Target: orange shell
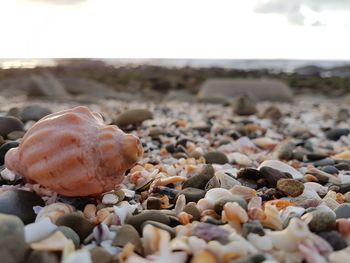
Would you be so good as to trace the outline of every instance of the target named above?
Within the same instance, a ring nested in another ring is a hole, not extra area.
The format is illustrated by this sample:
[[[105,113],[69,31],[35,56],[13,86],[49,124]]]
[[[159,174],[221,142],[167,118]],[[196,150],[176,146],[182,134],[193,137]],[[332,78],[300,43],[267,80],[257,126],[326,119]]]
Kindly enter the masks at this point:
[[[100,114],[91,111],[86,107],[79,106],[75,108],[48,115],[40,120],[28,130],[18,147],[10,149],[5,156],[5,164],[8,169],[63,195],[70,196],[87,196],[113,190],[115,186],[123,181],[125,171],[133,166],[143,153],[143,149],[138,138],[130,134],[126,134],[115,125],[105,125]]]

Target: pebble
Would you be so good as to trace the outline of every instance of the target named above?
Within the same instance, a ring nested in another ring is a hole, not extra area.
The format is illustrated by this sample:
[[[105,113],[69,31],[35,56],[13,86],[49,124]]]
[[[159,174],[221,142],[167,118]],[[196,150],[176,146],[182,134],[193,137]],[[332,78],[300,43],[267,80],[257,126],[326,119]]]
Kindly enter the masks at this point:
[[[61,226],[65,226],[70,228],[75,231],[78,235],[81,241],[82,241],[90,234],[91,234],[95,225],[83,217],[80,213],[76,212],[72,212],[74,213],[67,214],[62,216],[57,219],[56,224],[56,225]]]
[[[58,257],[55,253],[47,251],[33,250],[30,254],[26,262],[27,263],[59,263],[59,261]]]
[[[143,250],[142,242],[138,231],[132,225],[128,224],[124,224],[119,228],[115,237],[112,242],[112,246],[122,247],[122,248],[129,243],[134,245],[135,247],[136,252],[142,254]],[[141,229],[141,224],[140,226],[140,231]]]
[[[39,206],[43,207],[45,204],[41,197],[36,194],[32,192],[21,190],[10,190],[8,191],[0,192],[0,213],[15,215],[19,217],[23,222],[25,224],[33,223],[35,221],[36,215],[33,209],[34,206]]]
[[[37,121],[46,116],[52,113],[50,109],[37,105],[30,105],[21,109],[20,114],[20,119],[24,122],[31,121],[29,120]]]
[[[263,167],[259,170],[262,177],[265,178],[268,183],[269,187],[275,187],[277,186],[277,182],[281,179],[285,179],[292,178],[292,176],[288,173],[283,172],[273,168],[265,166],[266,167]]]
[[[348,163],[340,163],[336,164],[333,166],[339,170],[349,171],[350,169],[350,164]]]
[[[324,172],[331,174],[338,174],[339,172],[339,171],[335,166],[329,165],[327,165],[321,168],[323,169],[320,169]]]
[[[201,172],[198,174],[191,177],[186,181],[184,182],[183,187],[184,188],[192,187],[193,188],[204,189],[209,180],[213,177],[215,172],[213,167],[211,166],[213,165],[207,164],[209,165],[205,165]]]
[[[273,105],[268,107],[267,107],[262,114],[262,118],[266,118],[274,120],[279,120],[283,115],[279,108]]]
[[[78,234],[71,228],[66,226],[59,226],[56,230],[62,232],[66,238],[72,240],[76,248],[78,248],[80,244],[80,238]]]
[[[335,161],[333,159],[329,158],[323,158],[325,159],[318,160],[313,162],[313,165],[316,167],[321,166],[334,165],[335,163]]]
[[[277,146],[275,151],[276,155],[279,160],[285,160],[287,161],[292,159],[293,157],[293,151],[295,147],[296,146],[292,143],[288,141],[287,142],[281,143],[281,144]]]
[[[223,243],[227,243],[229,238],[229,232],[226,230],[218,226],[212,224],[204,223],[199,223],[194,226],[194,227],[192,231],[192,234],[206,241],[217,240],[222,242]]]
[[[277,181],[277,189],[288,196],[295,197],[296,197],[302,194],[304,190],[304,185],[302,182],[292,179],[281,179]]]
[[[201,216],[200,213],[200,212],[196,206],[197,205],[193,202],[186,204],[184,208],[183,207],[183,212],[185,212],[191,215],[192,215],[193,219],[193,221],[199,221]]]
[[[159,198],[155,197],[150,197],[147,199],[147,203],[146,203],[148,211],[149,210],[157,210],[161,209],[161,200]]]
[[[159,228],[159,229],[167,231],[170,235],[171,238],[174,238],[176,235],[176,230],[171,227],[167,225],[163,224],[159,222],[148,220],[144,222],[141,227],[142,229],[148,224],[150,224],[154,226],[155,227]]]
[[[309,153],[307,154],[306,155],[307,159],[310,161],[316,161],[321,160],[328,157],[328,155],[320,153]]]
[[[130,125],[136,126],[141,124],[143,121],[148,120],[153,118],[153,116],[152,112],[147,109],[131,109],[123,112],[117,117],[114,123],[118,126],[122,127],[126,127]]]
[[[217,214],[221,215],[221,213],[225,204],[229,202],[234,202],[239,204],[243,209],[247,210],[247,204],[246,200],[242,197],[237,195],[232,195],[230,196],[224,196],[220,198],[216,201],[214,205],[214,209]]]
[[[233,113],[233,114],[243,116],[251,115],[256,113],[257,112],[256,103],[250,97],[246,96],[240,96],[235,99],[232,105]]]
[[[336,220],[336,216],[334,212],[329,209],[325,209],[323,208],[321,209],[317,209],[309,213],[312,215],[312,219],[308,224],[311,231],[316,232],[321,232],[333,230],[335,228]]]
[[[3,165],[4,163],[5,156],[8,151],[12,148],[18,147],[19,143],[17,142],[9,142],[2,144],[0,147],[0,165]]]
[[[252,220],[243,224],[242,229],[242,234],[245,238],[246,237],[251,233],[257,234],[261,236],[265,235],[265,232],[263,227],[260,221],[258,220]]]
[[[204,157],[207,163],[210,164],[224,164],[229,163],[229,159],[228,158],[224,153],[216,151],[217,152],[210,152],[205,154]]]
[[[350,204],[346,203],[342,203],[344,204],[340,204],[334,211],[336,215],[336,217],[337,219],[342,218],[350,218]]]
[[[24,136],[25,132],[26,131],[14,131],[10,132],[7,136],[7,138],[10,140],[16,140],[20,139]]]
[[[5,138],[10,132],[15,131],[22,131],[24,127],[23,123],[17,118],[16,117],[6,116],[0,116],[0,135]]]
[[[185,196],[186,200],[186,202],[196,202],[205,196],[206,192],[207,191],[203,191],[205,190],[189,187],[180,191],[177,195],[178,196],[182,194]]]
[[[29,247],[25,241],[24,232],[24,226],[22,221],[17,217],[12,215],[0,214],[0,252],[1,262],[8,263],[17,263],[23,261],[28,251]]]
[[[132,217],[127,218],[126,223],[131,225],[137,230],[139,234],[142,234],[142,224],[146,221],[151,220],[149,221],[154,221],[162,223],[166,225],[170,225],[170,221],[169,219],[165,214],[158,210],[145,210],[140,213],[136,215],[130,216]]]
[[[346,136],[350,133],[350,129],[344,128],[335,128],[330,130],[325,133],[326,137],[330,140],[336,141],[340,139],[341,136]]]
[[[113,263],[113,257],[107,250],[102,247],[97,246],[90,250],[90,252],[92,263]]]
[[[337,251],[347,247],[347,243],[346,242],[343,238],[339,232],[333,230],[333,231],[322,232],[318,233],[318,235],[328,242],[332,247],[335,251]]]

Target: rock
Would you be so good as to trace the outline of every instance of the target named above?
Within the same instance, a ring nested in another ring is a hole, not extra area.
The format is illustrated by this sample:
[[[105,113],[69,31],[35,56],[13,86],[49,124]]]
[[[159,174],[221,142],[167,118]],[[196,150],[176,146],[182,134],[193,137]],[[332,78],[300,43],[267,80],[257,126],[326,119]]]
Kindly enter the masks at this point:
[[[283,116],[279,108],[275,106],[272,105],[272,106],[267,107],[263,113],[262,114],[262,118],[265,118],[273,120],[278,120]]]
[[[329,165],[327,165],[321,168],[323,169],[320,169],[324,172],[331,174],[338,174],[339,172],[339,171],[335,166]]]
[[[277,182],[281,179],[285,179],[292,178],[292,176],[288,173],[283,172],[279,170],[266,166],[264,166],[259,170],[262,177],[265,178],[268,183],[269,187],[275,187],[277,186]]]
[[[30,87],[28,88],[27,95],[30,97],[45,97],[50,99],[59,100],[66,99],[70,97],[69,93],[67,92],[62,84],[55,76],[48,72],[46,72],[39,75],[32,75],[30,78]]]
[[[124,224],[119,228],[115,237],[112,242],[112,246],[122,247],[122,248],[129,243],[134,245],[137,253],[141,254],[143,253],[143,248],[141,239],[139,234],[137,230],[132,225],[128,224]],[[140,230],[139,233],[142,229],[142,224],[140,224],[139,227]]]
[[[144,121],[153,118],[153,114],[147,109],[131,109],[125,111],[118,116],[114,123],[118,126],[122,127],[126,127],[130,125],[136,126],[141,124]]]
[[[308,153],[306,156],[309,161],[316,161],[321,160],[328,157],[328,155],[320,153]]]
[[[26,122],[31,120],[36,121],[37,121],[46,116],[47,115],[51,114],[53,112],[49,109],[38,105],[29,105],[31,106],[27,106],[22,109],[21,108],[20,117],[23,122]]]
[[[15,117],[19,119],[20,117],[20,113],[21,109],[17,107],[13,107],[9,109],[7,113],[7,116],[10,116]]]
[[[2,136],[0,134],[0,146],[4,144],[6,142]]]
[[[266,160],[259,165],[258,170],[261,172],[262,167],[269,167],[288,174],[292,176],[293,179],[302,179],[303,177],[303,175],[301,173],[291,166],[287,164],[277,160]]]
[[[7,136],[7,138],[10,140],[14,140],[12,141],[19,139],[20,139],[24,136],[25,132],[26,131],[14,131],[10,132]]]
[[[160,128],[154,127],[153,127],[149,129],[148,134],[152,139],[158,138],[159,136],[163,134],[163,132]]]
[[[206,192],[207,191],[203,191],[205,190],[189,187],[180,191],[177,195],[178,196],[182,194],[185,195],[186,201],[187,202],[196,202],[205,196]]]
[[[210,164],[224,164],[229,163],[228,157],[224,154],[224,153],[216,151],[218,152],[210,152],[205,154],[204,157],[207,163]]]
[[[293,157],[293,151],[295,147],[296,146],[292,143],[287,141],[288,142],[284,142],[277,146],[275,151],[276,157],[280,160],[284,160],[288,161],[292,159]]]
[[[149,210],[153,210],[151,209],[157,210],[161,209],[161,202],[160,198],[154,197],[150,197],[147,199],[147,203],[146,203],[148,211]]]
[[[148,220],[149,221],[145,221],[142,225],[141,227],[142,229],[148,224],[150,224],[154,226],[155,227],[159,228],[159,229],[167,231],[170,235],[171,238],[174,238],[176,235],[176,230],[171,227],[167,225],[163,224],[159,222]]]
[[[80,238],[76,232],[71,228],[66,226],[59,226],[56,230],[62,232],[67,239],[71,239],[73,242],[76,248],[78,248],[80,244]]]
[[[166,145],[165,148],[166,149],[168,153],[175,153],[175,148],[176,150],[175,145],[171,144],[168,145]]]
[[[198,174],[191,177],[186,181],[185,181],[183,185],[183,189],[186,188],[191,187],[193,188],[204,189],[209,180],[214,176],[214,169],[211,164],[207,164],[209,165],[205,165],[201,172]]]
[[[183,207],[183,212],[185,212],[193,216],[193,221],[199,221],[201,216],[200,213],[200,212],[196,206],[197,205],[193,202],[186,204],[184,208]]]
[[[58,263],[60,262],[57,255],[52,252],[36,250],[33,250],[30,254],[29,258],[27,259],[26,263]]]
[[[8,116],[0,116],[0,135],[5,138],[10,132],[15,131],[23,131],[24,126],[22,122],[18,119],[14,117]]]
[[[29,248],[25,241],[24,232],[24,226],[22,221],[18,217],[11,215],[0,214],[0,250],[1,262],[12,263],[17,263],[23,261],[27,253]]]
[[[242,229],[242,234],[245,238],[246,237],[251,233],[257,234],[261,236],[265,235],[265,232],[263,227],[260,221],[256,220],[252,220],[243,224]]]
[[[196,236],[206,241],[217,240],[223,243],[227,243],[229,238],[230,232],[218,226],[212,224],[204,223],[198,223],[193,227],[192,231],[192,235]]]
[[[90,234],[91,234],[95,225],[83,217],[80,213],[76,212],[72,212],[74,213],[66,214],[58,218],[56,222],[56,225],[61,226],[65,226],[70,228],[75,231],[78,235],[81,241],[82,241]]]
[[[326,137],[330,140],[336,141],[340,139],[341,136],[346,136],[350,133],[350,129],[344,128],[335,128],[330,130],[325,133]]]
[[[281,179],[277,181],[277,189],[288,196],[292,197],[296,197],[302,194],[304,190],[304,185],[302,182],[292,179]]]
[[[130,224],[131,225],[138,231],[141,236],[142,232],[142,224],[146,221],[151,220],[149,221],[154,221],[162,223],[166,225],[169,225],[170,221],[168,217],[163,213],[157,210],[145,210],[140,213],[136,215],[134,215],[130,217],[126,220],[126,224]]]
[[[346,203],[342,203],[344,204],[340,204],[334,211],[336,215],[336,217],[337,219],[342,218],[350,218],[350,204]]]
[[[320,166],[333,165],[335,164],[335,161],[333,159],[329,158],[323,158],[325,159],[318,160],[313,162],[313,165],[316,167]]]
[[[215,202],[214,207],[215,212],[219,215],[221,215],[221,213],[225,204],[229,202],[234,202],[239,204],[243,209],[247,210],[247,203],[245,200],[245,199],[240,196],[236,195],[231,195],[233,196],[224,196],[220,198]]]
[[[255,114],[257,111],[255,103],[250,97],[246,96],[239,96],[241,97],[237,97],[233,103],[232,107],[233,109],[233,114],[242,116],[246,116]]]
[[[340,122],[345,122],[349,120],[350,118],[350,114],[349,110],[345,108],[342,108],[338,110],[337,115],[337,121]]]
[[[90,250],[90,252],[92,263],[113,263],[113,257],[107,250],[102,247],[97,246]]]
[[[249,96],[256,101],[262,101],[266,100],[271,101],[293,101],[293,95],[291,89],[287,85],[280,81],[266,78],[264,79],[244,78],[226,78],[215,78],[207,80],[203,83],[197,96],[198,100],[202,102],[215,103],[222,103],[220,104],[230,103],[233,97],[245,95]]]
[[[337,163],[339,164],[335,164],[334,167],[339,170],[349,171],[350,169],[350,164],[348,163]]]
[[[332,230],[334,231],[322,232],[318,233],[318,235],[328,242],[332,247],[335,251],[337,251],[347,247],[347,243],[346,242],[343,238],[339,232]]]
[[[261,179],[261,175],[259,170],[252,168],[243,168],[245,169],[241,169],[237,174],[237,178],[243,178],[251,180],[255,180],[256,181],[260,179]]]
[[[308,225],[311,231],[315,232],[319,232],[330,231],[334,229],[336,224],[336,216],[334,212],[330,209],[327,206],[327,210],[326,208],[320,208],[310,212],[312,216],[312,220],[310,221]]]
[[[12,148],[18,147],[19,145],[19,143],[17,142],[8,142],[0,146],[0,165],[3,165],[4,163],[5,156],[8,151]]]
[[[24,224],[28,224],[34,222],[36,217],[33,208],[35,206],[45,206],[45,204],[41,197],[36,194],[32,192],[21,190],[7,190],[9,191],[0,192],[0,213],[15,215],[19,217],[23,222]]]

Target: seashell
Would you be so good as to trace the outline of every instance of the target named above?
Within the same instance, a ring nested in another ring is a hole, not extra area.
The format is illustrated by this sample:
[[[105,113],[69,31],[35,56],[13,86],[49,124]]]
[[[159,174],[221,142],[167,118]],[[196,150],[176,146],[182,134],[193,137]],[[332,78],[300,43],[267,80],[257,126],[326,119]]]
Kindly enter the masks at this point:
[[[270,236],[266,235],[262,236],[259,235],[254,233],[251,233],[247,235],[247,240],[251,243],[259,250],[266,251],[270,251],[273,247],[272,242]]]
[[[257,196],[256,197],[252,197],[248,203],[247,207],[248,211],[250,209],[257,208],[261,208],[262,204],[262,198]]]
[[[239,165],[246,166],[252,165],[252,161],[249,157],[244,154],[238,152],[234,152],[229,154],[228,155],[229,160],[232,164],[233,162]]]
[[[179,214],[184,208],[186,204],[186,200],[185,195],[181,194],[182,195],[179,195],[176,201],[176,202],[174,210],[176,215],[180,215]]]
[[[209,190],[206,194],[204,198],[206,200],[212,205],[210,208],[214,205],[216,201],[220,199],[222,197],[228,196],[232,196],[232,194],[229,190],[221,188],[216,188]]]
[[[305,208],[296,206],[288,206],[281,212],[280,216],[282,221],[284,222],[288,222],[288,218],[289,219],[293,217],[300,217],[304,214],[305,210]]]
[[[307,182],[305,183],[304,184],[304,191],[306,190],[310,190],[314,191],[318,193],[318,195],[323,196],[327,194],[328,188],[324,186],[321,185],[321,184],[314,182]]]
[[[45,239],[42,240],[37,242],[31,243],[31,248],[35,250],[54,251],[62,251],[66,248],[65,247],[70,245],[71,242],[74,245],[73,241],[66,238],[60,231],[57,231]]]
[[[280,171],[288,173],[292,175],[293,179],[299,179],[303,178],[303,175],[301,173],[291,166],[287,164],[277,160],[267,160],[263,162],[262,162],[258,168],[259,171],[261,167],[267,166],[273,168]]]
[[[274,230],[281,230],[283,227],[283,223],[279,214],[277,207],[273,205],[267,204],[265,204],[265,207],[264,211],[265,217],[261,222],[264,227],[270,228]]]
[[[142,154],[143,150],[139,139],[132,135],[126,134],[115,125],[104,125],[102,117],[98,113],[92,112],[86,107],[79,107],[51,114],[43,118],[27,131],[19,146],[8,151],[5,157],[5,164],[8,169],[40,184],[63,195],[70,196],[86,196],[106,192],[114,189],[115,185],[123,181],[125,171],[133,166]]]
[[[278,142],[271,139],[272,138],[266,137],[258,137],[260,138],[253,139],[252,142],[257,146],[265,150],[272,150],[277,146]]]
[[[184,225],[186,225],[190,223],[192,221],[193,217],[193,216],[185,212],[180,212],[178,216],[179,222]]]
[[[154,225],[148,224],[143,228],[143,236],[142,241],[144,249],[145,254],[148,255],[159,252],[160,253],[164,252],[161,250],[169,250],[170,248],[170,234],[166,231],[153,226]]]
[[[24,229],[25,235],[25,240],[27,243],[31,243],[37,241],[38,241],[46,237],[55,230],[57,229],[57,226],[52,223],[49,218],[46,217],[41,220],[37,222],[26,225]]]
[[[102,199],[102,203],[107,205],[116,204],[120,201],[119,200],[118,196],[113,193],[106,193],[108,194],[104,194]]]
[[[132,205],[127,202],[127,201],[123,201],[119,203],[118,206],[113,206],[114,214],[115,218],[114,220],[116,223],[116,225],[122,225],[125,223],[125,219],[129,216],[136,210],[137,206],[138,205]]]
[[[330,263],[341,263],[348,262],[350,255],[350,247],[348,247],[341,250],[330,253],[328,257]]]
[[[96,205],[92,204],[87,204],[84,209],[83,213],[85,217],[85,218],[90,219],[94,218],[96,215],[97,208]]]
[[[238,195],[244,198],[244,199],[248,201],[253,198],[257,196],[257,191],[249,187],[237,185],[234,185],[230,190],[231,193],[235,195]]]
[[[248,221],[248,216],[245,210],[238,204],[229,202],[224,205],[222,213],[222,221],[225,222],[229,222],[229,223],[236,231],[241,232],[241,224],[242,224]]]
[[[37,222],[47,217],[50,218],[50,219],[52,223],[56,223],[57,219],[62,216],[66,214],[69,214],[75,211],[75,207],[71,205],[63,203],[57,202],[59,203],[54,203],[46,206],[41,209],[37,215],[35,222]]]
[[[341,160],[350,160],[350,151],[348,150],[349,151],[345,151],[337,154],[333,156],[334,159]]]
[[[211,179],[216,178],[219,184],[219,186],[220,188],[229,189],[236,185],[241,185],[241,183],[229,175],[223,172],[224,171],[219,171],[215,173],[215,177],[214,177]]]
[[[264,219],[265,217],[265,216],[264,212],[262,208],[254,207],[255,208],[250,208],[248,211],[248,215],[249,219],[254,220],[258,220],[260,221]]]

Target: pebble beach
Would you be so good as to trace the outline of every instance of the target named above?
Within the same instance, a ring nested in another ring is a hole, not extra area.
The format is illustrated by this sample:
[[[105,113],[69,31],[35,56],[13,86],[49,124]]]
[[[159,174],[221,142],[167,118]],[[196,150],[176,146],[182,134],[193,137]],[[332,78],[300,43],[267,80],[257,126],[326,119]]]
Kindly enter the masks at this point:
[[[292,102],[254,102],[246,97],[239,98],[231,105],[180,102],[176,100],[164,102],[128,102],[111,99],[83,105],[101,114],[106,124],[116,125],[124,131],[138,137],[143,147],[143,154],[136,164],[126,171],[122,182],[111,191],[99,195],[70,197],[61,195],[6,168],[4,164],[5,155],[12,148],[19,146],[25,133],[42,118],[49,114],[81,105],[77,102],[50,102],[38,100],[1,99],[0,134],[1,181],[0,194],[0,261],[4,263],[20,262],[71,263],[75,262],[102,263],[122,262],[131,263],[165,262],[178,263],[186,262],[197,263],[300,263],[347,262],[350,255],[350,159],[349,99],[345,98],[331,99],[310,95],[296,96]],[[54,154],[62,154],[59,147]]]

